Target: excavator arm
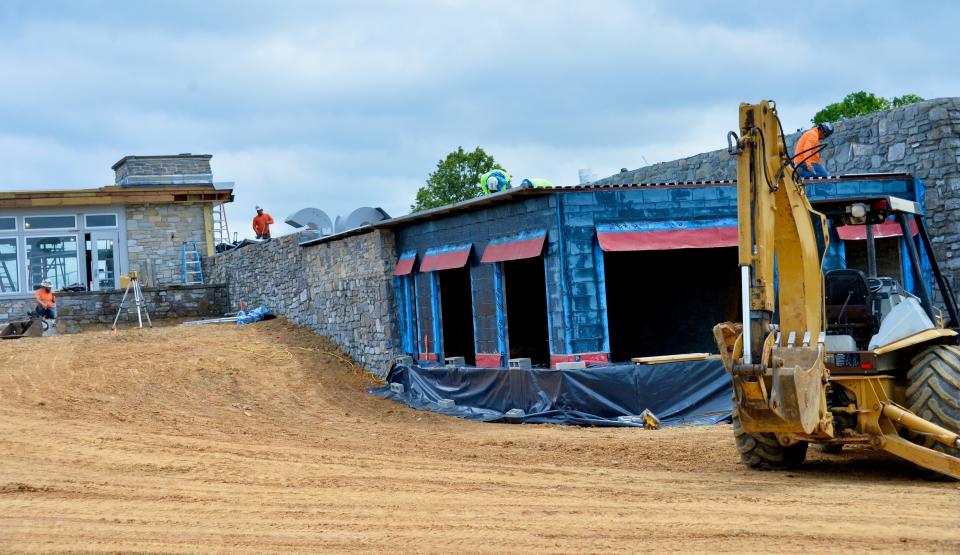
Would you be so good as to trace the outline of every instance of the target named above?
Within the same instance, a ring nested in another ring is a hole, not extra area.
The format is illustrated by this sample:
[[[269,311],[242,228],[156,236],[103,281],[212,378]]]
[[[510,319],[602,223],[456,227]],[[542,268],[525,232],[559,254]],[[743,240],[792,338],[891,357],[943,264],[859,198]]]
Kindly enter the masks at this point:
[[[822,254],[826,249],[828,237],[825,217],[812,208],[790,162],[775,105],[772,101],[740,105],[740,136],[730,134],[730,152],[738,158],[738,224],[743,316],[742,328],[727,327],[716,332],[728,370],[732,374],[741,423],[746,431],[832,434],[823,385],[829,374],[823,362],[823,340],[824,336]]]

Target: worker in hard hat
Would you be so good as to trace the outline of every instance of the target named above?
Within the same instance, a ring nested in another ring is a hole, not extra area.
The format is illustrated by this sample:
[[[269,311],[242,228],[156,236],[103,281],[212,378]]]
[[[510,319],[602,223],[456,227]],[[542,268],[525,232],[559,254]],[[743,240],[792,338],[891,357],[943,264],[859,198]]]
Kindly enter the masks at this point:
[[[540,188],[554,188],[555,186],[553,183],[546,179],[540,178],[527,178],[522,181],[521,184],[522,187]]]
[[[505,170],[497,168],[482,175],[480,179],[480,183],[484,194],[490,194],[506,190],[511,188],[511,176]]]
[[[56,318],[55,309],[55,296],[52,290],[52,283],[48,280],[44,280],[35,292],[36,305],[35,314],[37,318],[46,318],[51,320]]]
[[[271,239],[269,226],[275,222],[269,214],[265,212],[261,206],[256,206],[257,215],[253,218],[253,228],[257,239],[268,241]]]
[[[822,165],[820,152],[823,148],[820,144],[821,140],[830,136],[834,131],[833,125],[829,123],[822,123],[802,134],[796,145],[794,159],[794,163],[798,169],[801,178],[822,177],[828,177],[828,173]]]

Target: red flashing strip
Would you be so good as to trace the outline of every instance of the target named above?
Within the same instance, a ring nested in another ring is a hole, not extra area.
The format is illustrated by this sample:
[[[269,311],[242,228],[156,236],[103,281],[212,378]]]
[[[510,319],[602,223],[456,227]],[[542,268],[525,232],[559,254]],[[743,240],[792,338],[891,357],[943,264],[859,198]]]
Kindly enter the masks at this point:
[[[573,362],[579,360],[588,364],[608,364],[610,361],[609,353],[581,353],[572,355],[560,354],[551,354],[551,368],[556,368],[557,363],[568,362]]]
[[[438,361],[438,357],[437,353],[420,353],[419,358],[420,361],[434,361],[434,362]]]
[[[836,228],[838,235],[841,240],[866,240],[866,225],[845,225]],[[902,235],[901,228],[899,222],[893,221],[884,221],[883,223],[874,225],[874,238],[881,238],[898,236]],[[912,235],[916,236],[918,232],[915,220],[910,219],[909,224]]]
[[[411,274],[415,260],[415,257],[410,257],[408,258],[402,258],[398,260],[394,273],[395,276],[401,276]]]
[[[737,227],[717,227],[715,228],[634,232],[598,232],[598,238],[602,250],[606,252],[667,250],[726,247],[736,246],[738,242]]]
[[[539,257],[543,251],[543,247],[545,240],[545,235],[528,239],[524,239],[501,243],[492,243],[487,245],[484,250],[481,261],[483,263],[490,263]]]
[[[460,268],[466,265],[469,258],[470,250],[469,246],[462,249],[429,254],[424,257],[420,265],[420,272],[427,272],[451,269]]]
[[[502,361],[502,355],[499,353],[486,354],[482,353],[476,353],[476,367],[493,368],[499,368],[503,366]]]

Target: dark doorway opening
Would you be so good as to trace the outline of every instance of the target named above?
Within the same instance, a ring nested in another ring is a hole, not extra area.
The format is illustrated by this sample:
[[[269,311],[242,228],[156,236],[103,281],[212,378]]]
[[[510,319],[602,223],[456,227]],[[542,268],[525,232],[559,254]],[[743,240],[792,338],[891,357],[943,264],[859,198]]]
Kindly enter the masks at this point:
[[[474,342],[474,329],[470,275],[468,266],[456,269],[439,271],[438,276],[440,293],[443,346],[443,357],[463,356],[467,364],[474,365],[476,361]]]
[[[725,248],[630,252],[608,252],[604,254],[609,335],[612,361],[627,361],[634,357],[666,355],[696,352],[717,353],[717,348],[712,333],[713,326],[719,322],[739,320],[739,281],[737,249]]]
[[[550,367],[549,329],[547,313],[545,274],[542,257],[503,262],[506,302],[509,358],[530,358],[533,365]]]

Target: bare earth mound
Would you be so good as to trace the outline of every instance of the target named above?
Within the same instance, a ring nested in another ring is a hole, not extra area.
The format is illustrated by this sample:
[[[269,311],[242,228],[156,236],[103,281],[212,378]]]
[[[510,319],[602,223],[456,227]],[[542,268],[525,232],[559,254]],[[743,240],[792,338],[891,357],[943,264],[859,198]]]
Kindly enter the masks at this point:
[[[800,472],[751,472],[738,464],[729,426],[679,428],[657,431],[475,423],[416,411],[366,394],[374,380],[352,368],[324,339],[277,320],[245,327],[230,325],[163,328],[0,342],[0,552],[40,551],[129,552],[413,551],[418,552],[590,552],[664,550],[830,551],[879,549],[960,552],[960,484],[927,479],[906,463],[884,456],[837,457],[815,453]]]

